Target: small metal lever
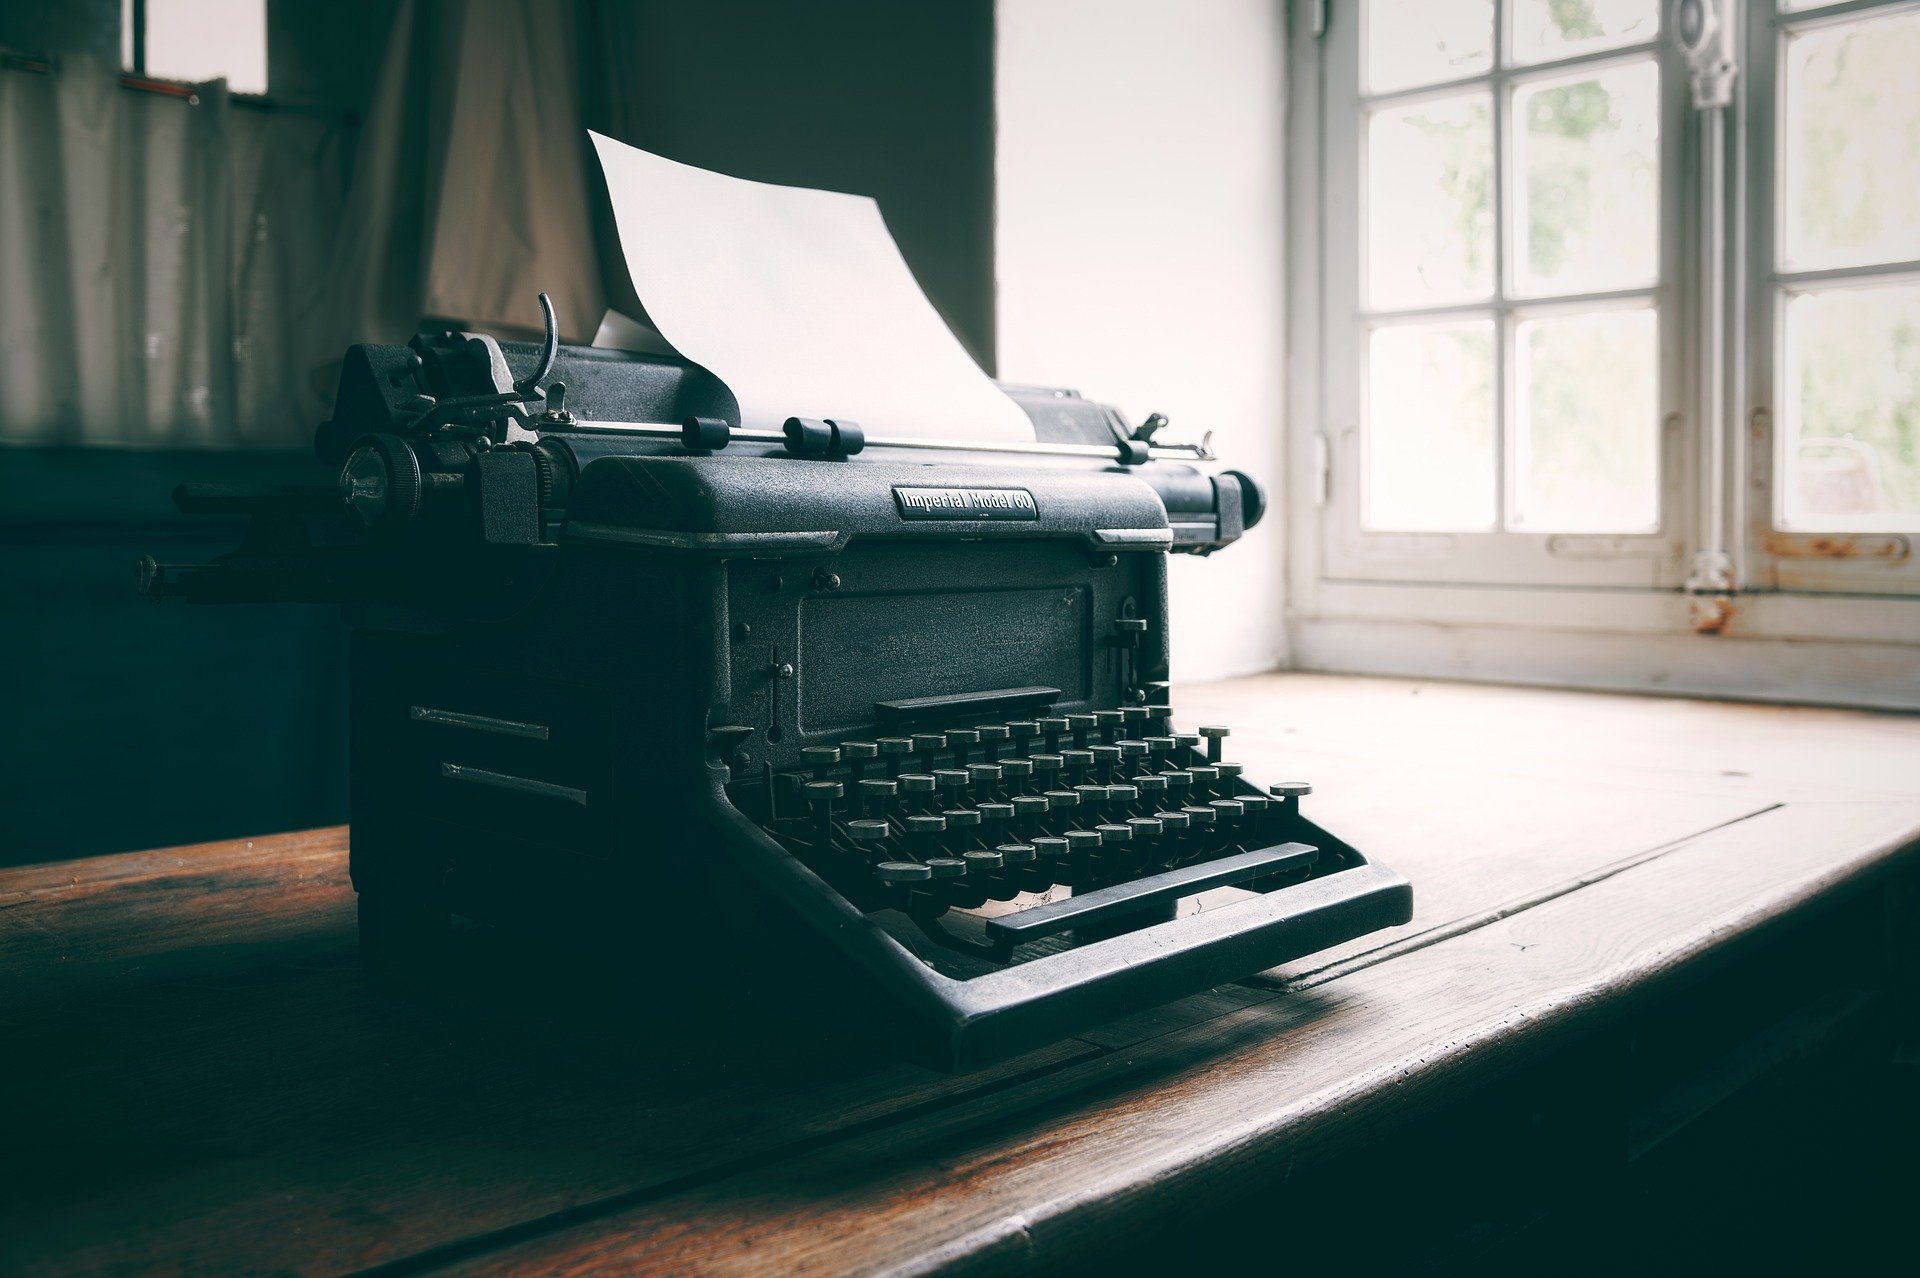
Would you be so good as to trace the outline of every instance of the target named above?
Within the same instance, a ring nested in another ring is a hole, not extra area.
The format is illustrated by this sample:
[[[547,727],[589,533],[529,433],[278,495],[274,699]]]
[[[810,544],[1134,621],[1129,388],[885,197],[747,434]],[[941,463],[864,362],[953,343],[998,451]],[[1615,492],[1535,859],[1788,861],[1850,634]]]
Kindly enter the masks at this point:
[[[538,366],[531,375],[514,380],[514,390],[522,395],[529,395],[552,371],[557,354],[558,339],[555,312],[549,295],[543,291],[537,298],[543,314],[544,342]]]

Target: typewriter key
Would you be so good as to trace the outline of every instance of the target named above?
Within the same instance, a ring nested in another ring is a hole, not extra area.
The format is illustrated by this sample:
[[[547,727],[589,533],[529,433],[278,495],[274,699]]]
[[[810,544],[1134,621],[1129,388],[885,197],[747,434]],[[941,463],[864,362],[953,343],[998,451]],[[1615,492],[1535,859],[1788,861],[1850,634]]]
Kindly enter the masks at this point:
[[[996,850],[1007,864],[1025,864],[1035,861],[1039,854],[1033,843],[1000,844]]]
[[[1012,801],[1017,820],[1024,826],[1029,826],[1049,810],[1050,804],[1045,795],[1032,795],[1024,794],[1015,796]]]
[[[1118,783],[1106,787],[1108,802],[1115,805],[1124,806],[1135,802],[1139,799],[1140,792],[1138,788],[1130,784]]]
[[[1100,846],[1102,842],[1102,836],[1098,831],[1079,829],[1067,831],[1064,837],[1068,845],[1069,854],[1076,858],[1087,855]]]
[[[970,778],[967,770],[961,769],[942,768],[934,770],[932,774],[939,789],[946,790],[962,789],[966,786]]]
[[[1075,786],[1075,792],[1079,795],[1081,808],[1097,809],[1103,806],[1107,799],[1108,790],[1105,785],[1088,783]]]
[[[1100,780],[1109,784],[1113,779],[1115,768],[1121,760],[1121,752],[1116,744],[1100,744],[1092,747],[1089,752],[1093,757],[1094,765]]]
[[[1065,715],[1076,749],[1083,749],[1087,746],[1090,732],[1098,726],[1098,721],[1095,715],[1090,713],[1076,713]]]
[[[1133,830],[1136,838],[1150,838],[1160,835],[1163,831],[1163,823],[1155,817],[1137,816],[1129,819],[1124,823]]]
[[[913,862],[887,861],[878,863],[874,868],[877,876],[881,881],[889,883],[903,883],[923,881],[930,879],[934,873],[929,865]]]
[[[1121,708],[1125,724],[1129,726],[1143,725],[1149,721],[1152,713],[1150,709],[1144,706],[1131,706]]]
[[[1169,787],[1167,779],[1164,775],[1148,773],[1135,776],[1131,781],[1147,799],[1153,799],[1166,793]]]
[[[1094,756],[1091,751],[1084,749],[1069,749],[1061,751],[1061,757],[1068,776],[1081,775],[1088,771],[1093,766]]]
[[[970,783],[984,793],[990,792],[1002,778],[1003,772],[1001,765],[986,763],[967,764],[966,771]]]
[[[944,817],[931,814],[919,814],[906,817],[904,824],[908,849],[917,858],[927,860],[944,854],[940,846],[940,836],[945,833],[946,823]]]
[[[1162,774],[1171,792],[1176,793],[1184,792],[1192,786],[1194,780],[1190,772],[1185,769],[1177,769]]]
[[[857,790],[865,808],[870,813],[882,816],[886,813],[899,789],[898,781],[884,779],[866,779],[857,783]]]
[[[1269,793],[1275,797],[1284,798],[1297,798],[1311,793],[1312,788],[1310,783],[1304,782],[1284,782],[1269,786]]]
[[[827,771],[841,761],[842,751],[838,746],[810,746],[802,748],[799,753],[804,764],[812,769],[816,778],[824,778]]]
[[[1020,742],[1035,736],[1040,732],[1038,723],[1034,721],[1009,721],[1007,727],[1014,742]]]
[[[1246,813],[1250,816],[1255,816],[1265,812],[1272,806],[1273,800],[1264,795],[1248,793],[1233,795],[1234,799],[1241,803]]]
[[[977,849],[962,853],[962,859],[966,864],[969,872],[980,873],[998,869],[1004,865],[1006,859],[1000,850]]]
[[[1160,758],[1170,755],[1176,749],[1178,744],[1175,738],[1171,736],[1152,736],[1145,739],[1153,757]]]
[[[901,792],[909,794],[924,794],[932,792],[937,787],[937,780],[933,775],[922,773],[903,773],[897,779]]]
[[[857,782],[861,780],[864,774],[866,764],[878,758],[879,750],[876,743],[863,741],[849,741],[841,744],[842,758],[848,762],[852,779]]]
[[[1188,829],[1191,823],[1191,817],[1184,811],[1163,810],[1154,813],[1154,818],[1160,822],[1165,832],[1176,833]]]
[[[1031,840],[1029,845],[1040,858],[1053,859],[1066,856],[1069,849],[1069,842],[1065,837],[1051,836],[1038,836]]]
[[[1022,758],[1008,758],[1001,761],[1007,789],[1012,791],[1025,789],[1034,771],[1034,767],[1030,759]]]
[[[1129,825],[1118,823],[1104,823],[1095,827],[1103,845],[1116,845],[1130,843],[1134,835],[1133,829]]]
[[[1221,814],[1222,819],[1235,819],[1244,815],[1245,809],[1240,800],[1223,798],[1217,798],[1210,801],[1209,805]]]
[[[1196,765],[1185,770],[1189,776],[1194,787],[1198,789],[1204,789],[1212,786],[1219,778],[1218,770],[1210,765]]]
[[[1198,734],[1188,733],[1174,734],[1174,740],[1179,748],[1191,750],[1199,747],[1201,738]]]
[[[1077,790],[1063,790],[1056,789],[1045,791],[1043,795],[1049,802],[1049,810],[1078,807],[1081,802],[1081,797]]]
[[[944,857],[929,858],[925,863],[933,878],[962,878],[967,872],[967,863],[960,858]]]
[[[980,813],[984,822],[989,824],[1011,820],[1016,813],[1012,803],[1000,802],[984,802],[977,805],[977,809]]]
[[[1103,741],[1110,744],[1116,739],[1119,730],[1125,723],[1124,713],[1118,709],[1105,709],[1092,712],[1100,730]]]
[[[1243,775],[1244,769],[1243,765],[1237,762],[1223,761],[1213,765],[1221,777],[1231,779],[1238,778]]]
[[[954,750],[956,766],[967,766],[971,748],[979,744],[979,733],[972,728],[954,728],[946,731],[948,746]]]
[[[1048,716],[1035,720],[1041,733],[1045,751],[1049,753],[1056,753],[1059,747],[1059,738],[1070,730],[1070,724],[1065,716]]]
[[[1034,773],[1041,777],[1043,783],[1054,773],[1059,772],[1064,766],[1064,760],[1059,754],[1042,753],[1031,756],[1030,760]]]
[[[987,762],[997,761],[1001,744],[1010,738],[1010,731],[1003,725],[981,724],[977,729],[984,752],[983,757]]]
[[[911,739],[903,737],[879,737],[875,743],[883,760],[896,769],[903,765],[912,748]]]
[[[1149,753],[1149,748],[1145,741],[1124,739],[1117,743],[1122,760],[1130,764],[1135,764]]]
[[[977,809],[967,808],[945,809],[940,815],[946,820],[949,829],[976,827],[982,824],[982,815]]]
[[[1218,762],[1222,752],[1222,742],[1230,733],[1230,729],[1223,725],[1206,725],[1199,728],[1199,734],[1207,740],[1208,762]]]
[[[883,820],[862,818],[853,820],[847,823],[847,831],[849,838],[859,843],[875,843],[883,841],[889,837],[891,830],[889,823]]]

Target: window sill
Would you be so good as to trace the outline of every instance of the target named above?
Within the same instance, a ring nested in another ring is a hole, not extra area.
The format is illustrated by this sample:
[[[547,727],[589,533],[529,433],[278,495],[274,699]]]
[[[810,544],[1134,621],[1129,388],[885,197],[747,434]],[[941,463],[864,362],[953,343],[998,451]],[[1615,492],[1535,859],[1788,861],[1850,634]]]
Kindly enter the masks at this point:
[[[1735,595],[1726,627],[1718,633],[1701,634],[1691,626],[1688,598],[1676,591],[1503,588],[1321,580],[1289,619],[1293,665],[1308,670],[1429,677],[1920,711],[1920,599],[1775,593]]]

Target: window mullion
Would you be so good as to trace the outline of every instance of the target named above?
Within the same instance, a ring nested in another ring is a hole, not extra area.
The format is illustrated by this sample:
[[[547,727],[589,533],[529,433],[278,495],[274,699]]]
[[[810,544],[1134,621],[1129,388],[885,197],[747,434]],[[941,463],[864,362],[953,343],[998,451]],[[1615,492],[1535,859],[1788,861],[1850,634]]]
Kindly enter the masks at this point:
[[[1493,302],[1494,336],[1494,387],[1493,404],[1494,454],[1496,469],[1494,492],[1499,531],[1510,531],[1514,521],[1509,477],[1515,472],[1509,418],[1512,390],[1509,354],[1512,319],[1506,304],[1511,291],[1509,281],[1509,242],[1511,223],[1508,192],[1511,124],[1509,112],[1511,99],[1502,74],[1506,67],[1507,0],[1493,0],[1494,28],[1492,94],[1493,138],[1494,293]]]

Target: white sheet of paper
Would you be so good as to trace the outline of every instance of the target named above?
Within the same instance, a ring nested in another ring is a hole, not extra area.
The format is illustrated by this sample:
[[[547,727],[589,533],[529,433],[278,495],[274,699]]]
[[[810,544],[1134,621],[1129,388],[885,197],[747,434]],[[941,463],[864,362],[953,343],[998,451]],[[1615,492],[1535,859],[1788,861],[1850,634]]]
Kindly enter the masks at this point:
[[[592,138],[604,170],[623,252],[635,290],[652,322],[677,351],[721,378],[739,400],[743,429],[778,430],[789,416],[856,421],[869,436],[995,442],[1032,442],[1035,432],[1023,411],[985,376],[952,334],[915,281],[871,198],[747,181],[670,161],[595,133]]]

